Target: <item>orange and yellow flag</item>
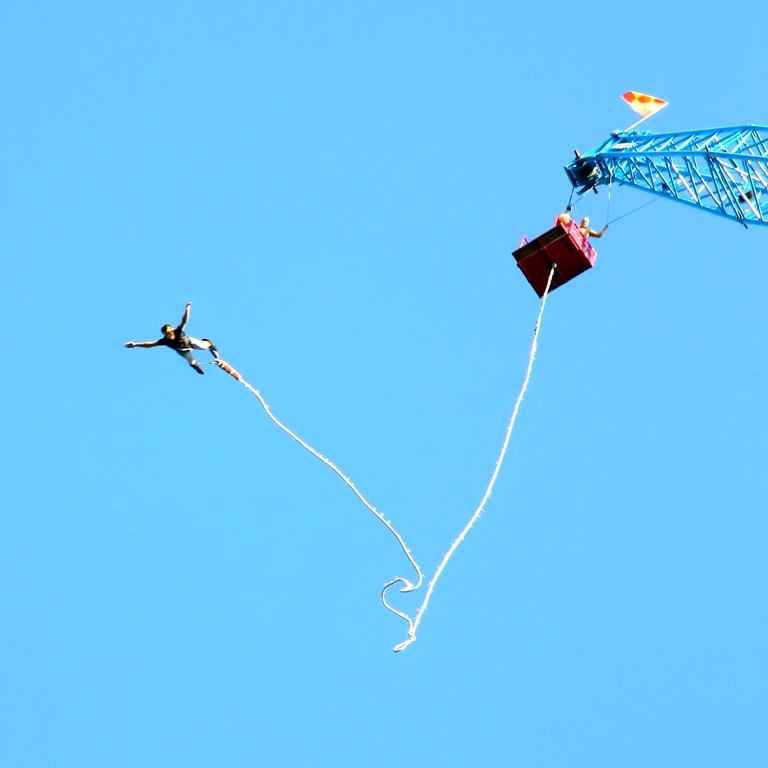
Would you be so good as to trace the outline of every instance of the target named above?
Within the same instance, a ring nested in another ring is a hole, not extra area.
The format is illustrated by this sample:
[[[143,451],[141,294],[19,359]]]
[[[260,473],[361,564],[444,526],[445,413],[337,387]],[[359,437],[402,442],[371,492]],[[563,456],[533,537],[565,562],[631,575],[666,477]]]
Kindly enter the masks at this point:
[[[667,106],[668,102],[658,98],[637,92],[629,91],[622,95],[622,99],[626,101],[633,110],[645,118],[650,116]]]

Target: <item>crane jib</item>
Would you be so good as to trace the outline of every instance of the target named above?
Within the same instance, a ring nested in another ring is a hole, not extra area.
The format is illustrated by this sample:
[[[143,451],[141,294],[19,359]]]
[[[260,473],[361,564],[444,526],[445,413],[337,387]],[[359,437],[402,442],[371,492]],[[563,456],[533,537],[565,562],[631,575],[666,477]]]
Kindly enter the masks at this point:
[[[565,169],[572,186],[582,193],[613,182],[631,186],[705,210],[742,223],[768,224],[768,127],[752,125],[674,133],[656,134],[642,131],[616,132],[606,141],[583,155],[579,155]]]

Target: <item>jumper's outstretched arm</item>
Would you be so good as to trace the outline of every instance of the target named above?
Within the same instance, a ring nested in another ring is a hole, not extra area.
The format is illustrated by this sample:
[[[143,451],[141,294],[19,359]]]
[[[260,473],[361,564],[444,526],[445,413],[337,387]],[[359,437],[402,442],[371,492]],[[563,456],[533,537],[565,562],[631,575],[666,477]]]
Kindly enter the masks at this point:
[[[190,314],[191,302],[186,304],[185,312],[180,323],[178,327],[179,330],[183,330],[185,326],[189,320]]]
[[[154,340],[156,341],[134,342],[130,341],[125,343],[125,347],[130,348],[148,348],[157,346],[161,344],[162,340]]]

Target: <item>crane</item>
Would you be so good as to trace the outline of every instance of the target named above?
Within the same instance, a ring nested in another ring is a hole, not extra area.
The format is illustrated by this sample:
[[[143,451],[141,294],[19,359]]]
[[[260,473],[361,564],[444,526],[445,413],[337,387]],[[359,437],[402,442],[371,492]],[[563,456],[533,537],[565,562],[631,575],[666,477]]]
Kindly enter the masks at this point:
[[[613,182],[634,187],[738,221],[746,227],[748,223],[768,225],[768,126],[751,125],[656,134],[639,130],[616,131],[604,142],[583,155],[576,151],[576,159],[564,168],[573,187],[581,194]]]

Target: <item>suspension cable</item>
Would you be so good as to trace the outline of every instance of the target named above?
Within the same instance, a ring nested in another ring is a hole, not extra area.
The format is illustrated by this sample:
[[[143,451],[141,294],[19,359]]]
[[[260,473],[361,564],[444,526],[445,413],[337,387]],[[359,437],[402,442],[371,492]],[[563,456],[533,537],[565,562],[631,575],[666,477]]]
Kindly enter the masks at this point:
[[[612,220],[608,223],[613,223],[638,211],[652,204],[657,202],[663,198],[660,197],[656,197],[648,202],[647,202]]]

